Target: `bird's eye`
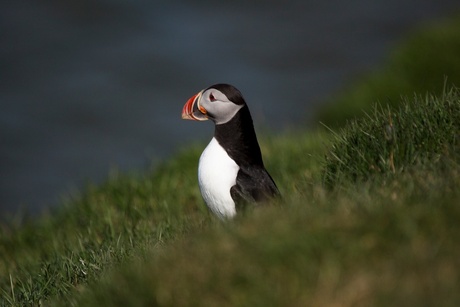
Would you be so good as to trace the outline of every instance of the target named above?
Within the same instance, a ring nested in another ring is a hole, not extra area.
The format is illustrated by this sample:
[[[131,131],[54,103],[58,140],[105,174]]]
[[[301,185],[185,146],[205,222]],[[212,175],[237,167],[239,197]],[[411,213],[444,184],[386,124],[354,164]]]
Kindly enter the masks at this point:
[[[216,100],[213,94],[210,94],[209,96],[209,100],[212,102]]]

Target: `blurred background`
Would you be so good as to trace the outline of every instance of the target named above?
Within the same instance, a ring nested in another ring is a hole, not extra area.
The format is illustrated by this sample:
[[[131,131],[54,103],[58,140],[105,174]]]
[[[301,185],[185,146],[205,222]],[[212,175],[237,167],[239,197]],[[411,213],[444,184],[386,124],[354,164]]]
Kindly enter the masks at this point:
[[[2,0],[0,7],[0,217],[26,211],[34,216],[58,204],[60,199],[82,188],[85,182],[101,182],[113,169],[141,172],[153,163],[159,163],[180,148],[199,141],[209,140],[213,133],[212,122],[199,124],[181,120],[180,115],[183,105],[190,96],[210,85],[221,82],[231,83],[240,89],[249,104],[257,127],[277,134],[288,129],[315,125],[312,115],[327,98],[363,74],[378,68],[392,47],[420,26],[458,11],[460,4],[459,0],[394,0],[376,1],[362,0],[340,1],[236,1],[216,4],[211,1],[74,0],[64,1],[51,0],[31,1]]]

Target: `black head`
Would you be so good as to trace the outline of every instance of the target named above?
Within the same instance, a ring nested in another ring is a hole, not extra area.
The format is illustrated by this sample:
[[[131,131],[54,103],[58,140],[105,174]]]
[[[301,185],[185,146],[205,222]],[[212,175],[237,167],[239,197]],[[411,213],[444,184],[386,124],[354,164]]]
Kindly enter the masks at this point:
[[[204,90],[214,89],[219,91],[225,95],[230,101],[238,105],[244,105],[245,101],[240,91],[232,85],[223,83],[219,83],[211,86]]]

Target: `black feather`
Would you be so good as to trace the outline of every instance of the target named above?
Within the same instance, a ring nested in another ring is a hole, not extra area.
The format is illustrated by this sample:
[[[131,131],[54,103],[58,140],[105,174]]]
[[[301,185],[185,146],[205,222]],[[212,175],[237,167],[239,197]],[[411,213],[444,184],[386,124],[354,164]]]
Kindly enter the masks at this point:
[[[236,180],[236,184],[232,187],[230,192],[232,197],[237,205],[237,210],[242,203],[253,202],[262,202],[280,194],[275,182],[266,170],[263,163],[260,147],[258,143],[249,109],[239,91],[232,86],[219,84],[218,87],[212,86],[223,92],[233,103],[235,99],[242,107],[231,120],[223,124],[216,125],[215,132],[215,138],[228,154],[237,164],[240,168]]]
[[[272,178],[266,170],[262,168],[248,168],[246,169],[240,169],[237,176],[236,183],[230,190],[231,195],[238,209],[239,209],[247,203],[261,203],[279,195],[279,191]]]

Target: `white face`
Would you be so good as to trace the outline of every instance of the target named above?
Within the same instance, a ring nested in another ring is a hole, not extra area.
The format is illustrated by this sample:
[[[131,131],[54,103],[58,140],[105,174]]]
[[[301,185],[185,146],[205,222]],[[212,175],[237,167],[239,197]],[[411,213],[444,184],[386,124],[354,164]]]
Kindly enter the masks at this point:
[[[218,90],[213,88],[210,88],[203,92],[200,97],[198,103],[199,107],[203,107],[206,111],[207,117],[212,120],[217,124],[222,124],[226,123],[231,120],[234,116],[244,105],[238,105],[228,99],[227,96]]]

